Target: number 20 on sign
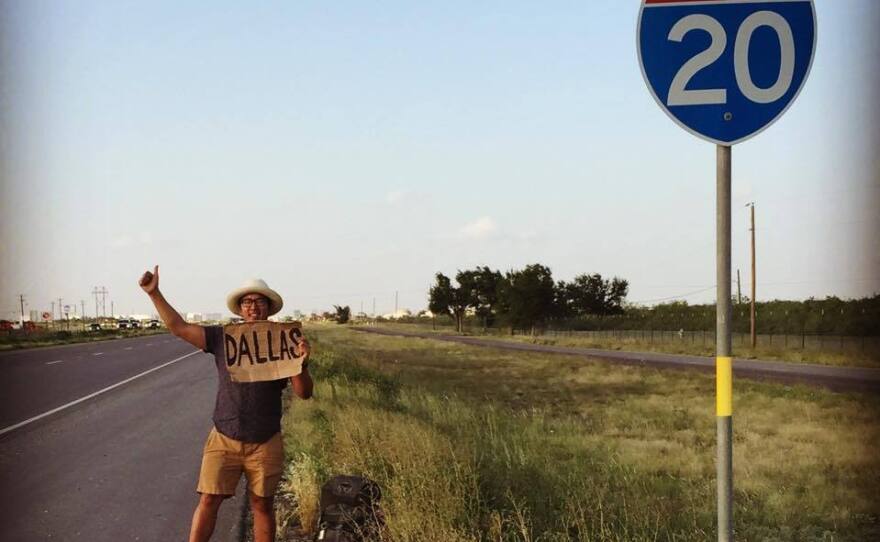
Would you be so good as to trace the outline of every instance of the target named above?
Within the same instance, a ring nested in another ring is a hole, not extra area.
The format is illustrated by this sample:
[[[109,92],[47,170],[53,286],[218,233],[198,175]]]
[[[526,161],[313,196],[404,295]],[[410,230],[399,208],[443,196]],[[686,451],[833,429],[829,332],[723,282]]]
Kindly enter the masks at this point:
[[[813,0],[643,0],[637,33],[639,58],[644,78],[658,104],[679,125],[693,134],[717,144],[732,145],[755,135],[777,120],[794,101],[807,78],[812,63],[816,40],[816,19]]]

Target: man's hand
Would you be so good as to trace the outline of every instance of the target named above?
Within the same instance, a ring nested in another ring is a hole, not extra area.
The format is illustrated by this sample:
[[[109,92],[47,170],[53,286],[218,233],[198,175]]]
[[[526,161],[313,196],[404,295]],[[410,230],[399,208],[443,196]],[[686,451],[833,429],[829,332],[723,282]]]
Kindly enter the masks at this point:
[[[311,349],[308,341],[303,337],[295,347],[297,356],[304,356],[304,361],[308,362],[310,355]]]
[[[301,373],[290,378],[293,391],[296,396],[302,399],[308,399],[312,397],[313,389],[313,382],[308,370],[309,358],[311,350],[309,343],[304,337],[300,337],[299,342],[294,346],[297,357],[304,356]]]
[[[156,265],[153,272],[146,271],[140,279],[139,282],[140,287],[149,295],[158,290],[159,276],[158,265]]]

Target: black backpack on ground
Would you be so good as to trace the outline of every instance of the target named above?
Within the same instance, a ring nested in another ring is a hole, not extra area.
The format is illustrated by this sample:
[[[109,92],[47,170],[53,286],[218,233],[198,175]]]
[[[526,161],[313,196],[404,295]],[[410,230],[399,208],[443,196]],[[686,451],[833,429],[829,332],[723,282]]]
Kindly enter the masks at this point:
[[[384,518],[379,503],[381,492],[379,486],[371,480],[356,476],[337,475],[333,477],[322,486],[320,500],[320,514],[316,541],[327,542],[361,542],[378,540],[380,531],[384,524]]]

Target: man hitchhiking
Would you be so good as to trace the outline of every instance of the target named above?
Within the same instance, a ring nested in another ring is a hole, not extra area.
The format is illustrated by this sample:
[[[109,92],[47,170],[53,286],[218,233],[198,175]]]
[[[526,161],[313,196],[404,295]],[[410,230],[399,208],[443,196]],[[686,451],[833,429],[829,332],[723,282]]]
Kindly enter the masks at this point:
[[[170,332],[206,352],[214,354],[219,380],[213,419],[214,425],[205,444],[197,490],[200,498],[192,520],[189,542],[208,541],[214,529],[219,508],[225,498],[232,496],[243,471],[249,483],[249,498],[254,520],[254,538],[256,542],[266,542],[275,540],[274,494],[283,468],[283,449],[280,431],[281,409],[281,392],[287,384],[287,379],[252,383],[238,383],[231,380],[224,358],[223,326],[203,326],[187,323],[165,299],[159,290],[159,273],[157,265],[152,272],[146,271],[138,283],[149,296]],[[281,310],[283,303],[281,296],[260,279],[252,279],[227,295],[227,305],[230,311],[240,316],[247,322],[264,320]],[[290,378],[293,392],[302,399],[311,398],[313,384],[307,368],[310,348],[306,340],[302,338],[294,348],[297,356],[305,356],[300,374]]]

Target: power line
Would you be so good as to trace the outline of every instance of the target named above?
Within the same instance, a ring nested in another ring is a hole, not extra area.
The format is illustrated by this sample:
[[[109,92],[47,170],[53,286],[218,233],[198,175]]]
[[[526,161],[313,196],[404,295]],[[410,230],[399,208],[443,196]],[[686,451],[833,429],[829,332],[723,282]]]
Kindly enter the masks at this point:
[[[698,290],[686,293],[663,298],[652,299],[633,301],[630,303],[636,304],[656,302],[666,301],[688,297],[694,295],[715,289],[717,285],[714,285]]]

